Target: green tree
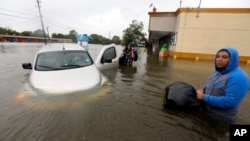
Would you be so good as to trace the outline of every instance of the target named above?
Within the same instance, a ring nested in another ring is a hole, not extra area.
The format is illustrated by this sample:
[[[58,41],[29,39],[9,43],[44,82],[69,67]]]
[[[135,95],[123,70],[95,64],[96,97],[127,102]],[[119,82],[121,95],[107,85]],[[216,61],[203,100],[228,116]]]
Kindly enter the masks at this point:
[[[112,41],[113,43],[117,44],[121,44],[121,41],[119,36],[113,36]]]
[[[129,27],[124,30],[123,31],[123,37],[122,44],[127,46],[130,43],[138,44],[142,39],[145,39],[146,33],[143,32],[144,25],[143,24],[143,23],[136,20],[133,20],[131,24],[130,23]]]
[[[25,36],[33,36],[33,35],[32,31],[23,31],[23,33],[22,31],[20,35]]]
[[[91,34],[89,37],[89,43],[92,44],[100,44],[104,45],[113,43],[117,44],[121,44],[121,40],[120,40],[119,36],[113,36],[112,40],[109,39],[97,34]],[[44,37],[44,34],[42,29],[38,29],[33,32],[29,31],[24,31],[20,33],[14,30],[7,28],[8,29],[0,27],[0,34],[7,35],[16,35],[27,36]],[[76,43],[77,41],[76,36],[78,33],[74,30],[72,30],[68,33],[70,34],[65,34],[65,35],[61,33],[52,33],[51,39],[52,38],[59,38],[68,39],[72,39],[72,41]],[[49,37],[48,34],[45,33],[47,38]]]
[[[92,44],[101,44],[102,43],[103,37],[99,35],[95,34],[91,34],[89,37],[89,43]]]
[[[92,44],[103,44],[101,45],[111,44],[112,42],[112,41],[100,35],[96,34],[91,34],[89,37],[89,43]]]
[[[20,35],[20,33],[14,30],[7,28],[8,29],[0,27],[0,34],[9,35]]]
[[[6,34],[7,33],[7,29],[0,27],[0,34]]]
[[[52,36],[52,38],[68,38],[66,37],[65,36],[65,35],[61,33],[53,33]]]
[[[77,33],[75,30],[71,30],[69,33],[68,37],[70,38],[68,39],[72,39],[72,41],[76,43],[77,41],[76,37]]]

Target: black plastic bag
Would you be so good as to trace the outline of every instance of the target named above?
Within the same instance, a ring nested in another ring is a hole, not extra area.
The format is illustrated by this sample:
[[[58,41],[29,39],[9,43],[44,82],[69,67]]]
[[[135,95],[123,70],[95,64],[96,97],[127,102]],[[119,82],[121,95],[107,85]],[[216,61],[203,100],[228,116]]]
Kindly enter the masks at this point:
[[[134,61],[137,61],[138,57],[138,54],[136,50],[134,52]]]
[[[162,105],[166,108],[175,109],[173,108],[190,109],[197,110],[201,108],[201,101],[197,99],[196,90],[193,86],[184,82],[175,82],[171,84],[167,86],[166,85],[165,92],[164,101],[164,105]]]

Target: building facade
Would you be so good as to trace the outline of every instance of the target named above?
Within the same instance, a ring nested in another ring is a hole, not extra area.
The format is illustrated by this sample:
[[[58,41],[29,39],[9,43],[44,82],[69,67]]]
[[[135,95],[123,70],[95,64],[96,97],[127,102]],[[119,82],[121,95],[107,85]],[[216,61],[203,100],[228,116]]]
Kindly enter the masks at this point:
[[[239,52],[241,62],[250,62],[250,8],[180,8],[173,12],[149,12],[150,19],[149,20],[149,41],[153,43],[153,46],[160,48],[162,44],[167,43],[169,46],[169,50],[170,56],[174,56],[175,58],[198,59],[196,58],[207,60],[213,60],[216,52],[221,48],[229,46],[237,48]]]

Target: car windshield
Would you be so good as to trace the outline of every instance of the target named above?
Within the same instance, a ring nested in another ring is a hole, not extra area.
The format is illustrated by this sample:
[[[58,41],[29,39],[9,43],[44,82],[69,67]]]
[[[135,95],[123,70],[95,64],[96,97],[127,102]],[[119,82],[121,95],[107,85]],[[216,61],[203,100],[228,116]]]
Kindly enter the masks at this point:
[[[66,69],[71,69],[88,66],[93,64],[93,62],[91,58],[87,52],[85,51],[54,51],[52,52],[46,52],[38,54],[35,66],[35,70],[40,71],[63,70]]]

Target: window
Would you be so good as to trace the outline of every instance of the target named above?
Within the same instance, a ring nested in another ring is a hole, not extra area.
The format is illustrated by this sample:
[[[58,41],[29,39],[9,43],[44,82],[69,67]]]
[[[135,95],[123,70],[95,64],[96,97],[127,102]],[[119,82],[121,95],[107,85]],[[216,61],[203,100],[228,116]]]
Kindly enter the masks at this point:
[[[103,60],[108,59],[112,59],[116,58],[116,52],[115,47],[111,47],[111,48],[106,49],[104,53],[102,58]]]

